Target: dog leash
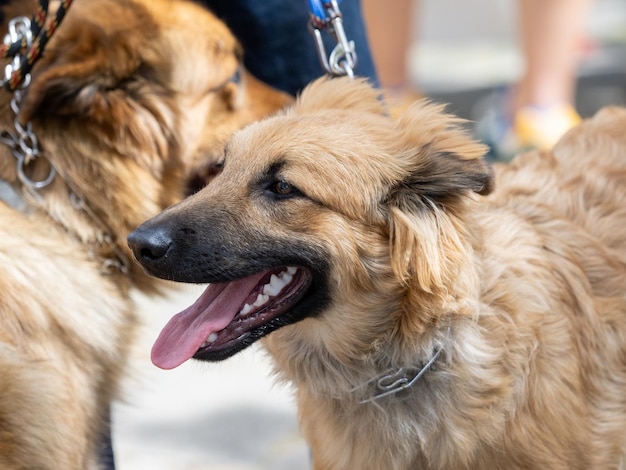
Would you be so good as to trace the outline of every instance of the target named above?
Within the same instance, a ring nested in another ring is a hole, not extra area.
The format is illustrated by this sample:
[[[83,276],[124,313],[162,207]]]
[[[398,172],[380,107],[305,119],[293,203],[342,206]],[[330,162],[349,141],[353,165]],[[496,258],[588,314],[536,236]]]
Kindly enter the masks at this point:
[[[4,76],[1,82],[2,87],[10,91],[14,91],[19,87],[23,85],[27,86],[30,79],[30,72],[34,64],[41,56],[48,42],[58,27],[74,0],[62,0],[56,14],[47,20],[49,5],[49,0],[39,0],[36,10],[31,19],[20,17],[13,19],[9,24],[9,33],[5,37],[4,42],[0,47],[0,59],[13,58],[12,62],[6,66]]]
[[[354,41],[349,41],[344,30],[342,16],[339,6],[340,0],[307,0],[309,5],[310,17],[308,28],[314,39],[318,58],[323,69],[330,75],[335,77],[344,76],[354,77],[354,70],[357,64],[357,58]],[[323,40],[322,31],[328,32],[336,44],[330,54],[327,53]]]

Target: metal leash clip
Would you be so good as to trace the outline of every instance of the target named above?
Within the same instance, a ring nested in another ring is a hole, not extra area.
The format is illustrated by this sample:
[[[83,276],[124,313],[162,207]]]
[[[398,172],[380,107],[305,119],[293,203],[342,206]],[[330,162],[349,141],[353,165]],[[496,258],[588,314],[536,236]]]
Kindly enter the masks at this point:
[[[326,72],[332,76],[345,76],[354,77],[354,70],[357,64],[357,55],[355,51],[355,45],[354,41],[349,41],[344,30],[341,11],[340,11],[337,0],[308,0],[310,15],[309,30],[313,37],[315,42],[317,54],[321,65]],[[323,29],[327,31],[335,41],[336,45],[328,56],[322,37]]]

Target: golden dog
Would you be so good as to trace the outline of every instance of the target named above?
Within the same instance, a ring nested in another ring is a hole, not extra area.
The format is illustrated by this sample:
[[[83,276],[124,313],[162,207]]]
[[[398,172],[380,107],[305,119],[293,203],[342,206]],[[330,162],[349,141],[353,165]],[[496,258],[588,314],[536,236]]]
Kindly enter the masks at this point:
[[[185,1],[155,0],[76,0],[33,71],[31,82],[23,92],[17,117],[22,126],[32,125],[42,156],[19,160],[20,144],[11,140],[17,134],[11,94],[0,91],[2,143],[0,147],[0,172],[6,204],[0,201],[0,287],[2,291],[0,331],[0,469],[95,469],[112,464],[109,446],[108,418],[110,403],[118,394],[137,320],[130,305],[130,288],[153,291],[157,283],[127,261],[130,256],[125,237],[138,224],[181,198],[188,178],[214,161],[232,131],[288,102],[289,98],[252,79],[241,67],[241,48],[222,22],[198,5]],[[2,8],[3,19],[32,14],[33,3],[19,0]],[[44,188],[34,187],[50,175],[51,183]]]
[[[485,149],[467,136],[458,119],[442,113],[442,107],[419,101],[396,121],[388,117],[376,91],[360,80],[320,80],[305,90],[294,107],[236,133],[226,148],[224,170],[206,188],[140,226],[128,238],[134,253],[149,274],[179,282],[212,283],[194,305],[172,318],[155,343],[152,362],[167,370],[192,357],[205,360],[222,360],[260,338],[275,360],[277,373],[295,386],[302,431],[313,450],[314,469],[618,469],[626,466],[626,110],[607,110],[566,136],[552,153],[531,153],[498,170],[496,192],[491,170],[481,157]]]

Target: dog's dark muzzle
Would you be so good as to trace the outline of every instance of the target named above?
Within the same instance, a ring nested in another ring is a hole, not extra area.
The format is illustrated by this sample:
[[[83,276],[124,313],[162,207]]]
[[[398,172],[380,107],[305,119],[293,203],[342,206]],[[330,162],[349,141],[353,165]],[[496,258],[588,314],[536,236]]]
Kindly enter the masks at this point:
[[[161,265],[167,262],[168,255],[173,245],[173,238],[170,230],[165,226],[160,226],[152,227],[147,224],[143,224],[128,236],[127,240],[136,260],[147,270],[151,273]]]
[[[212,264],[217,261],[214,256],[209,256],[204,252],[205,247],[209,254],[216,253],[211,244],[197,236],[198,231],[205,233],[205,229],[192,228],[185,225],[185,218],[173,217],[167,211],[144,223],[128,235],[127,242],[135,258],[142,266],[147,273],[153,276],[172,281],[197,283],[210,282],[214,280],[204,280],[204,271],[208,271],[206,264]],[[203,263],[197,264],[198,259]],[[223,250],[217,248],[218,253]]]
[[[164,279],[180,282],[197,283],[222,282],[234,279],[230,274],[235,278],[250,274],[249,267],[242,265],[242,261],[252,255],[243,248],[249,243],[253,246],[257,245],[247,237],[244,230],[233,224],[229,217],[213,214],[208,210],[204,213],[182,210],[178,206],[173,206],[140,226],[129,235],[127,240],[136,260],[140,263],[148,274]],[[237,234],[242,239],[237,239],[233,234]]]
[[[172,207],[142,224],[127,237],[128,244],[136,259],[150,275],[172,281],[203,284],[234,281],[267,270],[289,266],[304,267],[319,275],[328,269],[328,254],[319,246],[311,244],[299,236],[279,235],[266,231],[225,207],[211,207],[195,195]]]
[[[148,268],[151,264],[160,262],[166,257],[173,243],[171,234],[167,227],[158,226],[153,228],[145,225],[143,225],[128,235],[128,245],[139,262]]]
[[[172,244],[172,239],[168,230],[161,227],[153,230],[148,228],[141,227],[130,234],[128,238],[128,242],[137,260],[142,263],[148,263],[159,260],[166,256]]]

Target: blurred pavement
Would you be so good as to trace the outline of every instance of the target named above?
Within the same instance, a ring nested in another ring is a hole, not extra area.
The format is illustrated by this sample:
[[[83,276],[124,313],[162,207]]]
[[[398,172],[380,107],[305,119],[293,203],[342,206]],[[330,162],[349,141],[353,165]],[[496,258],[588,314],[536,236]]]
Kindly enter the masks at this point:
[[[187,286],[184,290],[166,299],[154,299],[138,296],[141,314],[148,322],[134,354],[131,377],[126,386],[126,402],[115,406],[113,420],[113,438],[118,470],[304,470],[309,468],[308,449],[298,434],[295,407],[290,389],[276,383],[272,376],[269,360],[259,348],[254,346],[234,357],[221,363],[205,363],[190,361],[171,371],[163,371],[151,364],[149,356],[153,342],[169,318],[191,304],[203,290],[201,286]]]

